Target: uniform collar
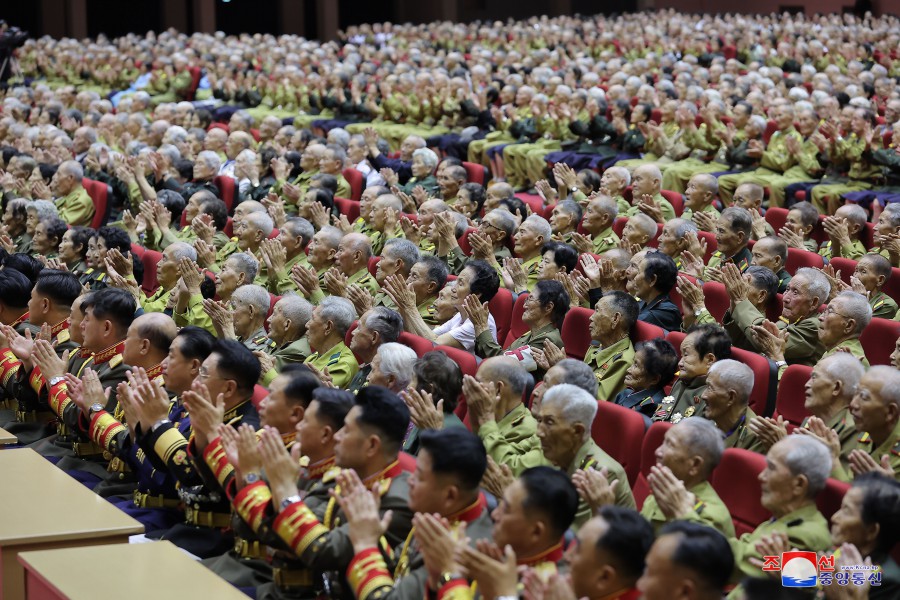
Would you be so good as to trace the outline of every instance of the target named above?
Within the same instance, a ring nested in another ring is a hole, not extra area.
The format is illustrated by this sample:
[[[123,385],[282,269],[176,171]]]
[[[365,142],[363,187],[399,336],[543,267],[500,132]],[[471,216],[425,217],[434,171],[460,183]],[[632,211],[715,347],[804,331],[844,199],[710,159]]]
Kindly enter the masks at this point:
[[[95,366],[110,362],[115,356],[120,355],[124,350],[124,340],[123,340],[93,355],[93,363]]]
[[[51,337],[56,336],[62,331],[69,329],[70,322],[71,321],[67,318],[62,321],[56,324],[51,327]]]
[[[146,371],[149,380],[153,380],[158,377],[162,376],[163,370],[163,363],[159,363]]]
[[[326,472],[334,466],[336,457],[332,456],[307,466],[307,479],[321,479]]]
[[[372,483],[380,482],[386,479],[393,478],[400,474],[402,470],[399,463],[399,459],[396,459],[383,470],[364,479],[363,482],[367,487],[370,487]]]
[[[562,540],[546,550],[536,555],[522,558],[517,561],[518,565],[523,566],[534,566],[541,563],[552,563],[556,564],[562,560],[564,553]]]
[[[475,502],[466,508],[448,517],[451,522],[462,522],[468,524],[473,522],[483,514],[487,506],[486,499],[483,493],[479,493],[478,497]]]
[[[24,313],[12,323],[9,326],[14,328],[19,325],[23,323],[28,321],[30,315],[29,311],[27,311]]]

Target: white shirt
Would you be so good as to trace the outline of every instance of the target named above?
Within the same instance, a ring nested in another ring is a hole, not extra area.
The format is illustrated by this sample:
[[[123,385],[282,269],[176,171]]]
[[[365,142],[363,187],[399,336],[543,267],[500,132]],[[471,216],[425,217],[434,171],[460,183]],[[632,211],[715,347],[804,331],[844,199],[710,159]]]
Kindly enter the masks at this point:
[[[368,162],[365,160],[357,164],[352,167],[362,173],[366,180],[366,187],[385,186],[386,182],[379,172],[371,167]]]
[[[469,318],[463,321],[461,314],[457,313],[455,316],[445,323],[437,326],[433,329],[433,333],[438,336],[448,333],[466,350],[470,352],[474,352],[475,336],[474,326]],[[497,331],[495,321],[492,315],[488,315],[488,327],[492,337],[495,342],[497,341]]]

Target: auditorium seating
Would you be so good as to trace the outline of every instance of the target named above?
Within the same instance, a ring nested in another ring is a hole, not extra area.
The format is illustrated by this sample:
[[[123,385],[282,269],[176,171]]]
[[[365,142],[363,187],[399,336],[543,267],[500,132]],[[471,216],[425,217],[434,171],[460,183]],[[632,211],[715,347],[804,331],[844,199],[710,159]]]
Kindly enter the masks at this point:
[[[579,307],[573,307],[566,314],[561,331],[561,335],[567,356],[579,360],[583,360],[591,342],[590,323],[590,318],[593,313],[590,309]]]
[[[350,186],[351,190],[351,200],[359,202],[365,185],[365,180],[361,172],[354,168],[345,168],[341,173]]]
[[[730,448],[725,450],[720,463],[713,472],[711,483],[717,493],[729,509],[737,536],[750,532],[772,515],[761,505],[761,487],[757,476],[765,469],[766,459],[763,455],[741,449]]]
[[[663,442],[665,434],[673,425],[667,422],[657,422],[652,424],[645,434],[641,445],[640,470],[633,486],[633,492],[638,509],[642,506],[644,501],[650,493],[650,489],[647,480],[651,468],[657,464],[656,455],[656,450]]]
[[[618,405],[614,403],[601,401],[598,406],[598,411],[592,426],[591,435],[596,444],[622,465],[628,477],[628,484],[632,487],[637,479],[641,464],[641,450],[645,429],[644,417],[638,412]]]
[[[95,212],[91,224],[92,229],[97,229],[105,224],[109,218],[109,198],[112,194],[110,186],[100,181],[97,181],[86,178],[82,178],[82,184],[85,189],[92,200]]]
[[[775,416],[781,415],[786,422],[789,432],[800,425],[809,414],[805,406],[805,386],[810,377],[812,367],[801,365],[789,365],[782,375],[779,385],[776,403]]]

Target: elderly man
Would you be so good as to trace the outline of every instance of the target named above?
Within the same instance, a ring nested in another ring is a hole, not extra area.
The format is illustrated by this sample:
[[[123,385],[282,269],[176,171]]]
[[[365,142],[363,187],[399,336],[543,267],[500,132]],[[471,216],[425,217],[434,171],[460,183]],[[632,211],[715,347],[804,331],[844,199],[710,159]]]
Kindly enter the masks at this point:
[[[537,385],[532,395],[531,411],[533,415],[538,416],[543,396],[553,386],[563,383],[571,384],[584,390],[596,397],[598,392],[598,385],[592,369],[585,363],[572,358],[565,358],[548,369],[541,383]]]
[[[771,235],[760,238],[754,245],[751,252],[753,265],[768,268],[778,277],[778,284],[777,293],[783,294],[786,290],[791,277],[785,268],[788,255],[788,247],[785,241],[781,238],[774,235]]]
[[[227,321],[230,316],[232,331],[221,329],[214,315],[213,320],[220,338],[234,337],[252,351],[258,351],[270,354],[277,348],[277,343],[268,338],[264,326],[270,303],[269,293],[263,287],[251,284],[238,287],[231,296],[229,307],[232,311],[229,315],[220,305],[220,311],[225,313],[222,317]]]
[[[623,216],[633,216],[639,212],[643,212],[652,218],[658,223],[663,223],[676,217],[673,205],[660,194],[662,174],[658,166],[650,164],[641,166],[635,169],[632,178],[632,192],[633,198],[632,205]]]
[[[713,204],[718,192],[718,185],[715,177],[706,173],[699,173],[690,178],[684,196],[685,206],[681,219],[692,220],[702,231],[714,231],[719,212]]]
[[[789,283],[783,298],[783,310],[781,318],[775,325],[778,330],[787,332],[787,339],[783,354],[784,361],[789,364],[801,364],[813,366],[826,351],[818,335],[819,329],[818,308],[829,297],[830,285],[826,277],[821,271],[811,268],[800,268]],[[734,301],[732,315],[735,325],[740,328],[756,350],[768,354],[763,345],[758,333],[754,331],[757,327],[764,327],[765,315],[747,300]],[[729,293],[734,289],[733,281],[729,280]]]
[[[450,166],[438,171],[437,181],[442,201],[453,207],[457,197],[460,187],[467,182],[467,172],[465,168],[461,166]]]
[[[724,264],[735,264],[742,273],[752,264],[752,255],[748,247],[752,226],[752,217],[747,210],[736,207],[729,207],[723,211],[719,217],[715,227],[717,249],[710,258],[705,268],[701,271],[693,264],[688,273],[705,280],[722,280],[719,272]]]
[[[386,241],[403,236],[403,232],[399,222],[403,207],[402,200],[393,194],[382,194],[376,198],[371,211],[371,229],[366,233],[372,242],[372,254],[380,254],[385,245]]]
[[[618,247],[620,237],[613,231],[612,227],[618,213],[618,209],[615,202],[607,196],[600,196],[591,200],[586,209],[581,224],[588,235],[577,233],[571,235],[573,244],[580,253],[590,252],[596,254],[602,254],[607,251]]]
[[[850,291],[843,291],[829,302],[826,310],[819,315],[819,326],[818,333],[819,339],[825,348],[824,358],[839,352],[847,352],[856,357],[868,368],[869,364],[859,338],[862,332],[872,319],[872,309],[866,297],[856,292]]]
[[[54,202],[59,213],[59,217],[71,226],[90,226],[95,212],[93,201],[83,186],[82,179],[84,175],[82,166],[78,162],[70,160],[62,163],[53,177],[50,184],[51,191],[55,197]]]
[[[604,476],[607,483],[605,496],[612,495],[611,503],[628,508],[635,508],[635,501],[625,472],[621,465],[598,446],[591,437],[591,428],[597,412],[597,399],[582,389],[569,384],[558,384],[544,394],[538,419],[537,436],[540,441],[540,449],[544,460],[566,472],[575,482],[584,477],[591,477],[583,472],[590,470],[599,470]],[[573,527],[577,528],[591,517],[591,506],[582,497]]]
[[[270,352],[271,358],[271,367],[261,355],[265,352],[255,352],[263,367],[262,372],[262,383],[267,386],[287,365],[303,363],[312,353],[309,342],[306,335],[308,323],[312,316],[313,307],[308,301],[296,295],[290,295],[281,298],[273,307],[272,312],[267,321],[269,329],[269,339],[275,344],[275,348]]]
[[[787,535],[788,547],[803,550],[821,552],[829,547],[831,540],[827,521],[816,507],[815,497],[824,489],[832,464],[828,449],[824,444],[808,436],[789,436],[775,444],[766,455],[766,467],[759,475],[761,490],[761,505],[772,514],[773,518],[762,523],[753,532],[743,534],[739,539],[729,538],[735,558],[735,570],[731,577],[733,583],[745,576],[760,577],[759,563],[765,553],[759,550],[759,542],[775,534]]]
[[[260,247],[261,258],[266,267],[264,271],[266,278],[262,281],[262,271],[255,282],[264,286],[272,293],[277,295],[282,294],[292,288],[291,273],[295,265],[306,268],[310,264],[305,250],[315,235],[315,231],[311,223],[302,217],[294,217],[284,222],[279,229],[279,233],[276,239],[263,241]]]
[[[359,369],[358,361],[344,341],[347,331],[357,318],[357,314],[352,304],[346,299],[332,296],[324,298],[313,311],[312,317],[307,326],[307,336],[310,346],[317,350],[303,362],[310,367],[322,378],[329,378],[335,387],[346,388]]]
[[[864,287],[869,297],[869,303],[872,308],[872,316],[875,318],[894,319],[898,311],[898,306],[895,300],[886,294],[883,289],[892,274],[891,262],[882,255],[870,253],[861,258],[857,264],[854,275]]]
[[[522,264],[512,264],[512,259],[504,264],[503,275],[504,285],[516,293],[533,292],[539,278],[542,255],[541,251],[545,243],[551,239],[552,229],[549,223],[542,217],[538,215],[531,215],[516,229],[514,240],[514,252]]]
[[[637,319],[638,311],[638,303],[628,294],[618,291],[605,293],[595,306],[595,311],[590,318],[590,331],[592,342],[585,355],[584,362],[592,368],[599,386],[598,398],[602,400],[612,400],[624,387],[624,380],[626,372],[633,361],[635,353],[630,333]]]
[[[166,247],[157,265],[157,279],[160,287],[154,294],[147,296],[141,291],[140,307],[146,312],[164,312],[167,307],[170,296],[180,278],[179,266],[183,258],[196,262],[197,254],[194,248],[187,243],[177,242]]]
[[[586,598],[596,600],[618,598],[623,599],[636,597],[635,586],[645,567],[644,559],[653,542],[653,531],[644,519],[633,510],[615,506],[603,506],[597,515],[582,526],[577,533],[577,541],[567,553],[572,589],[576,598]]]
[[[645,499],[641,512],[658,533],[666,523],[676,520],[689,520],[709,525],[728,537],[734,537],[735,533],[733,523],[728,509],[708,481],[713,469],[717,466],[724,451],[721,432],[711,421],[698,417],[691,417],[684,420],[667,430],[662,443],[655,452],[656,462],[648,478],[651,494]]]
[[[841,465],[848,469],[849,463],[849,455],[857,446],[858,434],[849,406],[857,390],[860,380],[865,372],[865,368],[857,358],[848,353],[838,352],[819,361],[813,369],[805,385],[805,397],[804,408],[812,415],[804,419],[801,428],[811,432],[814,428],[823,432],[822,425],[836,432],[839,445],[839,452],[833,456],[836,468]],[[775,443],[787,435],[787,429],[783,420],[769,417],[756,417],[750,421],[750,429],[754,432],[766,451]]]
[[[704,403],[703,416],[713,422],[725,436],[724,443],[726,448],[738,448],[760,452],[763,446],[748,425],[756,415],[748,405],[749,397],[753,390],[754,376],[752,369],[743,363],[726,358],[713,364],[707,377],[707,385],[700,399]]]
[[[696,235],[698,228],[694,222],[683,218],[677,218],[666,222],[658,239],[658,250],[672,258],[678,270],[681,271],[683,267],[683,252],[690,249],[690,240],[687,236],[690,234]]]
[[[584,212],[581,206],[576,202],[572,200],[562,200],[556,204],[551,213],[549,221],[554,239],[560,239],[567,244],[572,245],[574,236],[581,221]]]
[[[369,159],[374,168],[378,170],[388,168],[398,174],[400,184],[405,184],[412,175],[412,163],[415,150],[426,147],[426,141],[419,136],[413,135],[407,136],[400,145],[400,156],[396,159],[392,159],[383,155],[378,148],[378,135],[374,129],[369,128],[365,132],[365,139]]]
[[[735,558],[726,538],[711,528],[697,523],[677,521],[665,525],[646,557],[646,568],[636,585],[644,600],[669,600],[673,598],[689,598],[693,600],[720,600],[728,583],[728,575],[734,567]]]
[[[378,291],[378,285],[368,270],[368,263],[372,255],[371,241],[364,235],[357,233],[351,233],[343,236],[334,255],[334,266],[326,272],[323,278],[324,289],[333,296],[345,296],[349,287],[356,284],[373,295]],[[325,296],[321,288],[313,291],[310,301],[316,304]]]
[[[371,368],[364,385],[376,385],[384,387],[398,394],[407,390],[415,375],[414,370],[418,357],[415,351],[411,348],[396,342],[380,344],[371,362]]]
[[[382,249],[380,259],[376,267],[375,279],[379,289],[373,298],[366,290],[350,288],[349,295],[360,313],[360,308],[367,308],[372,305],[396,309],[396,305],[385,290],[385,283],[388,277],[399,275],[405,278],[409,277],[412,269],[420,258],[419,248],[412,242],[403,238],[392,238],[387,241]]]
[[[359,369],[355,374],[347,387],[348,391],[355,393],[366,384],[372,369],[372,363],[378,349],[382,344],[397,342],[403,329],[403,319],[396,311],[383,307],[375,307],[362,315],[359,319],[358,325],[351,334],[350,349],[359,362]]]

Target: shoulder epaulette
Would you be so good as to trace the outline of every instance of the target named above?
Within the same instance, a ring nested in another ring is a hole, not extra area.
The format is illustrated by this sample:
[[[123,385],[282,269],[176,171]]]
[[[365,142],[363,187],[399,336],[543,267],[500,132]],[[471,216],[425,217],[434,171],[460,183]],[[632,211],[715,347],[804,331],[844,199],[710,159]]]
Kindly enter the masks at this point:
[[[341,468],[337,466],[333,466],[333,467],[326,471],[322,478],[322,483],[329,483],[335,480],[340,473],[341,472]]]

